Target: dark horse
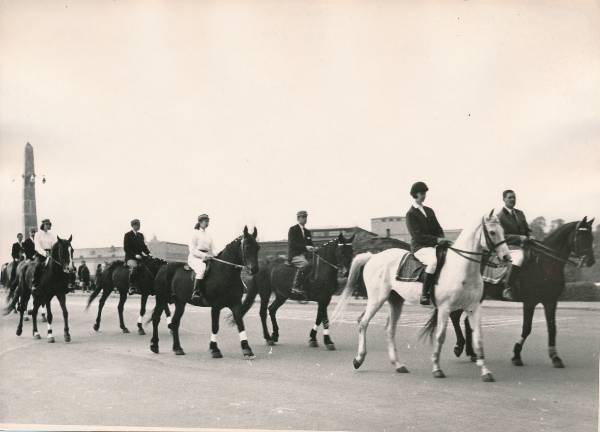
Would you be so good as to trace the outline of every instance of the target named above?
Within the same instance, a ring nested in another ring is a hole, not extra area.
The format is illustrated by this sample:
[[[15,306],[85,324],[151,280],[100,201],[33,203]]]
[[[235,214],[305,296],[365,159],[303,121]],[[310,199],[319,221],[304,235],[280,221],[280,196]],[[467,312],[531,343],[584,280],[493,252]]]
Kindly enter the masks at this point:
[[[129,329],[125,326],[123,314],[124,306],[128,296],[129,284],[129,275],[130,269],[120,260],[112,262],[101,274],[96,282],[96,287],[89,297],[86,308],[87,309],[102,290],[102,293],[99,302],[97,317],[93,329],[97,332],[100,328],[102,310],[107,299],[116,286],[119,293],[118,312],[121,329],[123,333],[130,333]],[[151,257],[143,259],[138,268],[137,285],[141,292],[141,303],[138,321],[137,320],[138,334],[142,335],[146,334],[143,328],[143,317],[146,311],[146,304],[149,295],[154,295],[154,279],[160,267],[166,263],[164,260],[158,258]],[[168,306],[165,310],[167,317],[171,316]]]
[[[65,240],[58,237],[56,242],[51,249],[49,262],[41,277],[39,288],[33,294],[33,308],[32,312],[33,330],[34,339],[41,339],[37,327],[37,313],[40,306],[45,306],[47,310],[48,333],[47,331],[48,342],[55,342],[52,330],[53,315],[50,307],[52,298],[56,296],[62,309],[64,321],[64,342],[71,342],[68,323],[68,312],[66,306],[66,295],[68,291],[69,277],[71,269],[73,250],[71,244],[72,236]],[[18,303],[18,308],[20,316],[16,333],[19,337],[22,333],[24,314],[27,310],[27,305],[30,299],[34,273],[37,261],[29,261],[22,267],[18,287],[10,303],[6,308],[5,313],[10,313]]]
[[[307,283],[307,299],[318,303],[318,309],[315,323],[309,334],[309,346],[318,348],[318,343],[316,338],[319,325],[323,324],[324,342],[328,350],[335,350],[335,346],[329,334],[329,322],[327,309],[332,297],[338,287],[337,283],[338,271],[342,271],[346,276],[353,257],[353,250],[352,243],[354,235],[347,241],[340,232],[338,238],[325,244],[314,254],[313,267],[314,275]],[[279,339],[279,328],[276,318],[276,312],[285,303],[288,298],[303,300],[291,296],[291,290],[294,276],[296,269],[281,259],[270,262],[260,270],[254,277],[251,285],[242,306],[243,315],[252,307],[257,293],[260,295],[261,303],[259,314],[261,319],[264,337],[268,345],[274,345]],[[267,323],[267,309],[271,318],[273,331],[270,335]],[[271,305],[268,305],[272,292],[276,293],[275,298]]]
[[[227,245],[210,263],[210,269],[205,276],[206,295],[211,304],[212,332],[209,348],[213,358],[221,358],[222,354],[218,347],[216,338],[219,328],[220,310],[225,307],[230,309],[238,329],[241,342],[241,346],[244,357],[248,359],[255,358],[247,340],[241,310],[241,301],[244,289],[241,277],[241,268],[248,268],[253,275],[258,271],[258,254],[259,246],[256,241],[257,229],[250,235],[246,226],[242,235]],[[179,326],[187,303],[191,298],[193,290],[193,273],[185,268],[187,264],[181,263],[169,263],[161,268],[156,277],[156,305],[152,315],[153,331],[150,348],[155,353],[159,352],[158,326],[163,309],[167,307],[167,303],[175,303],[175,309],[170,327],[173,337],[173,351],[178,355],[186,354],[181,346],[179,336]]]
[[[564,268],[567,263],[574,263],[568,259],[572,254],[581,259],[580,265],[592,266],[595,262],[593,250],[593,236],[592,229],[593,219],[588,222],[586,217],[581,221],[564,224],[551,233],[542,243],[542,248],[532,246],[530,257],[524,264],[521,272],[517,294],[518,300],[523,302],[523,319],[521,339],[514,345],[512,363],[516,366],[522,366],[521,352],[526,339],[531,332],[533,316],[537,304],[541,303],[544,308],[548,334],[549,356],[554,367],[563,368],[564,364],[557,354],[556,345],[556,324],[555,319],[557,302],[565,286]],[[472,362],[476,359],[473,351],[471,336],[472,332],[467,318],[465,322],[465,336],[460,327],[461,310],[452,313],[451,317],[457,336],[457,342],[454,348],[455,356],[460,357],[466,344],[466,355],[471,357]],[[500,298],[503,286],[484,283],[484,297],[493,298]]]

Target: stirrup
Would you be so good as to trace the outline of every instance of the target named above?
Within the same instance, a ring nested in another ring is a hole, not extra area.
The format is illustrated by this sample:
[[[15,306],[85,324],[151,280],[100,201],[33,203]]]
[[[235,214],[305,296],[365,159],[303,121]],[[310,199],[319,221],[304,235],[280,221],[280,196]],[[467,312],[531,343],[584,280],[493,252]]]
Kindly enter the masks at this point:
[[[507,301],[515,301],[514,294],[513,296],[512,289],[509,287],[508,287],[504,289],[502,293],[502,300]]]
[[[422,295],[420,297],[420,304],[423,305],[431,305],[431,300],[430,296]]]

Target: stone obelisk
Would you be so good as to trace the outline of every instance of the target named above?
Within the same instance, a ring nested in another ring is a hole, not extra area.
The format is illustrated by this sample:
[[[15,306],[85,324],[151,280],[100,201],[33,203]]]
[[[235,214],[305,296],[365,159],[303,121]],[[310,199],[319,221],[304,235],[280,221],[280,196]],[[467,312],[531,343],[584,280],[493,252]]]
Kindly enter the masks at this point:
[[[24,179],[23,196],[23,215],[24,229],[23,233],[25,238],[29,237],[30,228],[37,228],[36,196],[35,195],[35,179],[33,146],[28,142],[25,147],[25,159],[23,179]]]

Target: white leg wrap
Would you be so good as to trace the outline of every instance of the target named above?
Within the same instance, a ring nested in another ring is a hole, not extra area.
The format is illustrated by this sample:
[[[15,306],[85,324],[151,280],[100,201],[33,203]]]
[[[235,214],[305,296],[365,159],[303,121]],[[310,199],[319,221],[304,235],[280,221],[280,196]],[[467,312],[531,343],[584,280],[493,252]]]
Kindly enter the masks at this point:
[[[138,318],[138,319],[137,323],[140,324],[143,322],[143,317],[140,315]]]
[[[318,326],[315,324],[312,329],[315,331],[319,330],[318,329]]]
[[[478,365],[476,366],[483,367],[484,365],[484,360],[482,359],[477,359],[476,364]]]
[[[247,340],[247,336],[245,331],[241,331],[239,334],[240,340],[242,341]]]
[[[211,342],[217,342],[217,336],[215,334],[211,334],[210,339]]]
[[[329,329],[325,329],[324,328],[323,333],[324,336],[329,335]]]
[[[52,325],[50,324],[48,324],[47,327],[49,333],[53,332],[52,331]]]
[[[173,317],[169,316],[167,318],[167,323],[170,324],[171,324],[171,318]]]

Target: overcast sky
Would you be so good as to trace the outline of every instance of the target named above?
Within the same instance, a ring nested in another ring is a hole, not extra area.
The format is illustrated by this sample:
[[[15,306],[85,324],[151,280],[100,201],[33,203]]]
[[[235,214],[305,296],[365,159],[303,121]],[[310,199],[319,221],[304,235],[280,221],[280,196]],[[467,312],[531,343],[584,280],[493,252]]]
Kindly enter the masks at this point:
[[[57,235],[73,235],[75,247],[119,246],[133,216],[141,219],[145,236],[186,243],[198,214],[208,212],[216,242],[220,247],[240,233],[244,224],[257,225],[262,240],[284,239],[298,209],[309,211],[309,227],[359,225],[369,230],[371,217],[405,214],[410,204],[409,185],[421,179],[431,187],[427,204],[434,208],[444,228],[457,228],[500,203],[504,188],[516,189],[519,204],[530,220],[537,216],[573,220],[587,215],[600,217],[600,8],[594,1],[397,1],[138,1],[0,1],[0,257],[7,258],[15,235],[21,228],[23,154],[26,141],[33,145],[36,159],[38,220],[51,217]]]

